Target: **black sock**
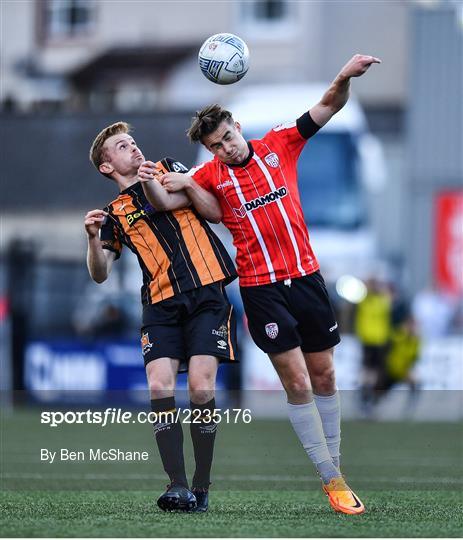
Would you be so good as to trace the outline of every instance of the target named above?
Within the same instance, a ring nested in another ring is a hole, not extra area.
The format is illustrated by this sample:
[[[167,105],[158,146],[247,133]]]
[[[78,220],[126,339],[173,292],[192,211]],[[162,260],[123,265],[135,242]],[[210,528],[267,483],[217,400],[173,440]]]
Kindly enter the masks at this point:
[[[180,421],[175,422],[175,415],[176,409],[174,396],[166,398],[156,399],[151,400],[151,408],[154,413],[165,413],[172,410],[172,415],[160,415],[157,422],[153,423],[154,431],[157,443],[164,468],[172,483],[188,487],[185,469],[183,450],[183,433]]]
[[[193,488],[208,488],[210,484],[210,475],[212,463],[215,439],[218,424],[212,421],[213,412],[215,408],[215,400],[213,397],[209,402],[199,405],[190,401],[190,406],[193,412],[191,418],[190,430],[193,444],[196,467],[192,485]],[[202,418],[201,423],[194,423],[194,418]],[[200,416],[198,410],[202,412]]]

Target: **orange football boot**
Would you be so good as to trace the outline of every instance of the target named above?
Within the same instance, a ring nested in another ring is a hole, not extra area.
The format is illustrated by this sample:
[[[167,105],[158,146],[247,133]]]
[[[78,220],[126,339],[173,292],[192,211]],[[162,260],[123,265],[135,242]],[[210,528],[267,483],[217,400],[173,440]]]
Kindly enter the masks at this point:
[[[328,484],[323,484],[323,489],[329,499],[330,504],[335,511],[352,515],[365,513],[365,508],[363,504],[353,491],[349,487],[346,483],[343,477],[333,478]]]

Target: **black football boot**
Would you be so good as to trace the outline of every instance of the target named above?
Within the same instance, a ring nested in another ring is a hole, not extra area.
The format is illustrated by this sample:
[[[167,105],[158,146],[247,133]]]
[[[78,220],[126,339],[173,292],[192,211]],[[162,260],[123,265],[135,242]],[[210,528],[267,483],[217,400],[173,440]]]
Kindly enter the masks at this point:
[[[167,486],[167,490],[158,498],[157,505],[164,511],[191,511],[196,508],[197,504],[195,495],[187,488],[173,483]]]
[[[196,498],[197,503],[196,508],[194,508],[193,512],[206,512],[208,509],[208,488],[192,488],[192,492]]]

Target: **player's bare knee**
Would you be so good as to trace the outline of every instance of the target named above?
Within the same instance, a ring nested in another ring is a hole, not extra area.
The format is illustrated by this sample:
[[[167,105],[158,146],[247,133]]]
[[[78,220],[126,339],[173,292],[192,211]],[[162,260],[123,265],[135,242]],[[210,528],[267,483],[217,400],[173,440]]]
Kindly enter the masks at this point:
[[[312,382],[314,390],[317,394],[324,395],[331,394],[335,392],[336,390],[335,371],[333,366],[330,366],[315,374],[312,374]]]
[[[215,394],[214,390],[201,390],[194,392],[190,391],[190,400],[194,403],[199,405],[203,405],[207,403],[213,399]]]
[[[150,392],[151,399],[161,399],[166,397],[170,397],[174,395],[175,382],[172,377],[167,376],[165,377],[148,377],[148,384]]]
[[[201,377],[196,377],[189,380],[189,389],[190,399],[193,403],[198,404],[203,404],[208,402],[214,397],[215,393],[215,382],[214,377],[203,376]]]
[[[300,400],[304,401],[310,397],[311,392],[311,388],[310,379],[308,375],[303,373],[292,375],[285,383],[285,388],[288,395],[291,399],[300,401]]]
[[[198,404],[202,404],[206,403],[211,400],[214,396],[215,392],[215,378],[211,375],[204,375],[199,377],[190,378],[189,383],[189,392],[191,401]]]

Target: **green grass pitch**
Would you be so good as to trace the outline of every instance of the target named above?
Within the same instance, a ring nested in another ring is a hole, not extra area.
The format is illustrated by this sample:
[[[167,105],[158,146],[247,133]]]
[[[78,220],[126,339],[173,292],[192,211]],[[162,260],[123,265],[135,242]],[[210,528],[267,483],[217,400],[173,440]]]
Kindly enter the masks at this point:
[[[209,512],[205,514],[164,514],[154,505],[166,482],[148,425],[110,426],[67,425],[56,428],[39,425],[39,410],[30,409],[2,416],[1,465],[2,496],[1,500],[0,535],[11,537],[372,537],[460,537],[463,532],[462,458],[463,452],[463,428],[455,423],[405,423],[345,422],[343,426],[342,460],[344,472],[349,482],[365,503],[367,510],[363,516],[344,516],[332,511],[309,462],[286,420],[253,420],[250,424],[220,425],[217,440]],[[65,462],[50,464],[40,462],[40,448],[62,449],[117,448],[132,450],[147,450],[150,454],[149,462]],[[188,426],[184,425],[185,451],[190,478],[193,470],[192,455]]]

